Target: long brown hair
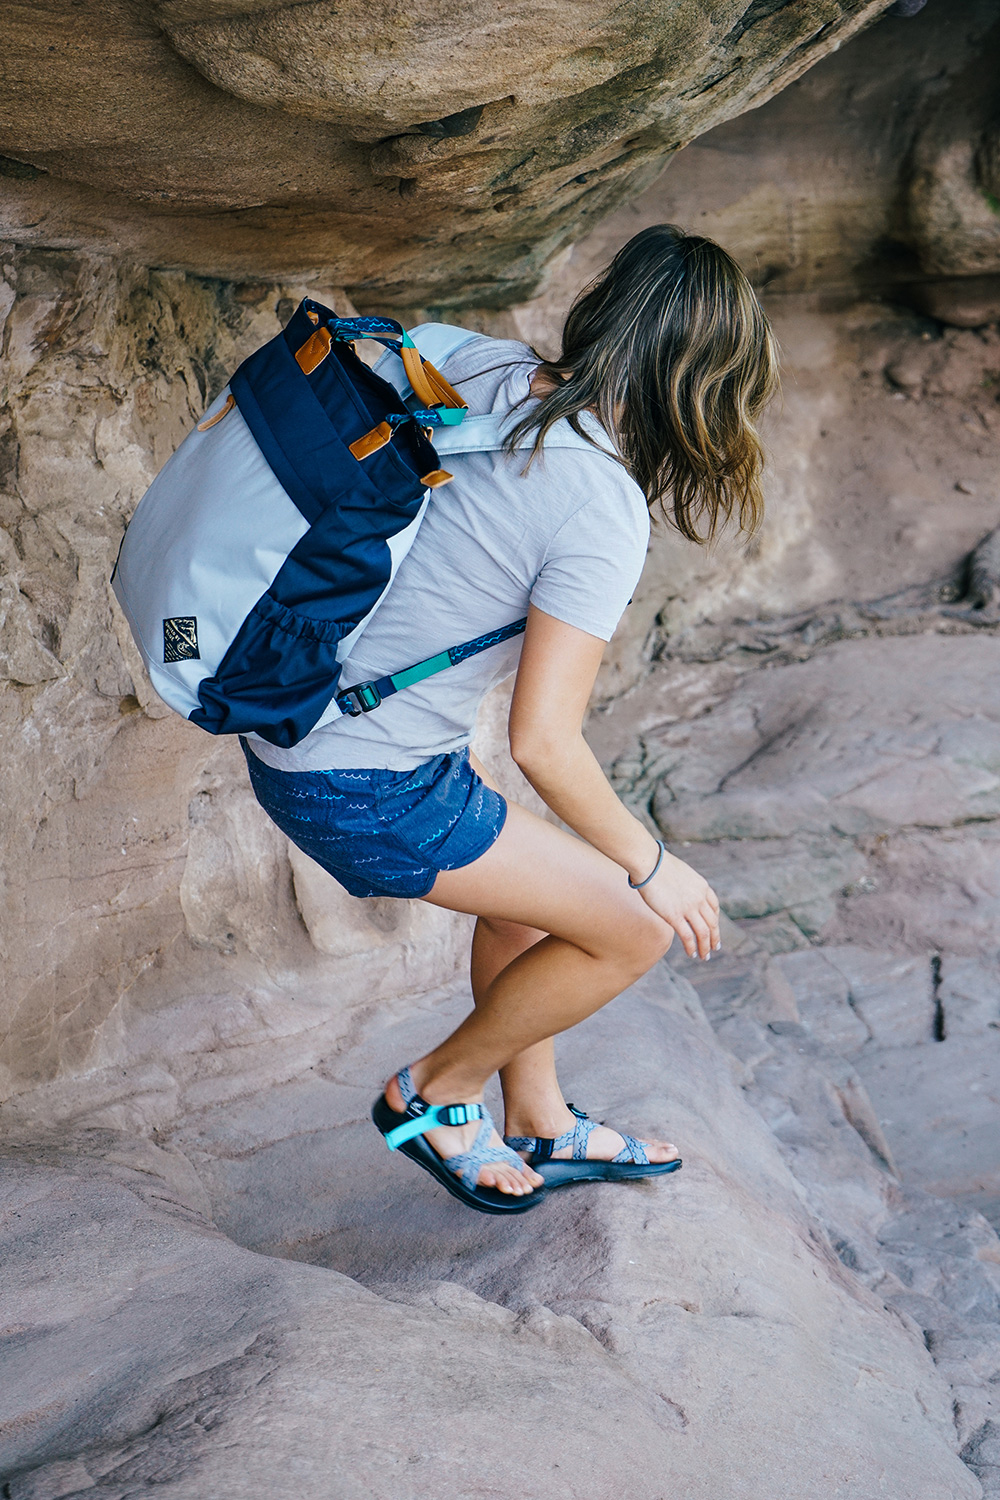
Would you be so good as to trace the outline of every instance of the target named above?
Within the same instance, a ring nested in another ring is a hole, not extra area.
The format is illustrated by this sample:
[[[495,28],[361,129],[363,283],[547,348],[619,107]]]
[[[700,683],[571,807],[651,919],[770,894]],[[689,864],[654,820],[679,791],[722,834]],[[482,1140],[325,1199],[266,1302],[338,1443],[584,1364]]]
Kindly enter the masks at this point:
[[[546,432],[563,417],[585,437],[579,415],[588,408],[598,416],[651,508],[656,502],[681,533],[695,542],[708,542],[731,517],[748,534],[758,529],[764,511],[760,480],[764,452],[754,422],[778,386],[778,363],[775,339],[748,280],[733,258],[714,241],[662,224],[640,232],[619,251],[608,268],[577,297],[566,319],[560,358],[541,362],[540,369],[555,385],[510,432],[507,443],[512,454],[518,440],[536,431],[532,457],[540,451]]]

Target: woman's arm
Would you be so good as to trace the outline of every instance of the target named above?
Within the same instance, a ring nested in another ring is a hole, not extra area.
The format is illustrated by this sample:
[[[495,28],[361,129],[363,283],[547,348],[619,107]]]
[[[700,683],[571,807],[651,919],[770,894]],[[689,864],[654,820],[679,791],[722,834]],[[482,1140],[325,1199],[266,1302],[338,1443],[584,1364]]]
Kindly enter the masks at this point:
[[[541,798],[570,828],[621,866],[635,882],[646,879],[660,852],[653,836],[621,803],[583,737],[582,723],[606,643],[531,606],[510,712],[509,734],[512,757]],[[719,945],[718,900],[706,881],[684,862],[665,852],[659,870],[639,894],[675,930],[689,956],[707,958]]]

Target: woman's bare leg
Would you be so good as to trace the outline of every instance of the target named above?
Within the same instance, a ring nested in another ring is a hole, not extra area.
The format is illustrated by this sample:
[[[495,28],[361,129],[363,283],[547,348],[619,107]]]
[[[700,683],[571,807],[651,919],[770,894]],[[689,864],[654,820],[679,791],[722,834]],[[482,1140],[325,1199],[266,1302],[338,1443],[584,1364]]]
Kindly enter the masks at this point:
[[[509,1136],[555,1138],[574,1128],[576,1121],[566,1104],[557,1076],[553,1039],[549,1038],[521,1052],[499,1072],[505,1108],[505,1134]],[[472,944],[471,981],[474,1000],[478,1005],[499,973],[520,954],[546,935],[538,929],[481,917],[477,921]],[[625,1142],[616,1131],[598,1125],[588,1139],[588,1153],[593,1159],[610,1160],[621,1151]],[[657,1162],[673,1159],[679,1153],[671,1143],[656,1140],[648,1141],[650,1161]],[[570,1156],[572,1148],[566,1147],[555,1156]]]
[[[474,932],[470,966],[471,989],[476,1006],[483,1002],[492,983],[512,961],[547,935],[539,929],[512,922],[478,917]],[[538,1112],[560,1118],[566,1110],[556,1074],[553,1041],[548,1038],[520,1052],[499,1073],[507,1114],[513,1101],[533,1097],[538,1100]]]
[[[581,1021],[646,972],[667,950],[674,933],[627,884],[623,870],[596,849],[511,803],[504,828],[491,849],[469,866],[440,874],[426,900],[442,907],[542,931],[547,934],[508,962],[487,986],[476,1007],[448,1039],[410,1067],[417,1090],[432,1103],[479,1101],[487,1079],[524,1051]],[[469,1148],[476,1127],[451,1127],[428,1133],[429,1143],[444,1156]],[[484,1168],[478,1181],[516,1193],[524,1190],[524,1176],[503,1165]],[[387,1091],[389,1105],[399,1110],[402,1104],[394,1079]]]

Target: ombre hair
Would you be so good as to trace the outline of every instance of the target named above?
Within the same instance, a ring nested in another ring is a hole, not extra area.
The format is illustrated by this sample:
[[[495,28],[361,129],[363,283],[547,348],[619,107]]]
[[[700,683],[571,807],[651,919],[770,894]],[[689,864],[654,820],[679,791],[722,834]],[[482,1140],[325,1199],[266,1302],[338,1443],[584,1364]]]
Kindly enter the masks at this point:
[[[685,538],[706,543],[733,517],[742,531],[752,534],[762,522],[762,445],[754,423],[778,385],[778,354],[770,326],[743,271],[726,251],[708,238],[686,234],[673,225],[657,225],[640,232],[619,251],[607,269],[578,296],[567,315],[559,359],[541,362],[539,369],[554,385],[511,431],[506,442],[512,454],[519,439],[536,432],[531,458],[539,454],[546,432],[563,417],[585,438],[579,415],[588,409],[596,413],[651,507],[657,504]]]

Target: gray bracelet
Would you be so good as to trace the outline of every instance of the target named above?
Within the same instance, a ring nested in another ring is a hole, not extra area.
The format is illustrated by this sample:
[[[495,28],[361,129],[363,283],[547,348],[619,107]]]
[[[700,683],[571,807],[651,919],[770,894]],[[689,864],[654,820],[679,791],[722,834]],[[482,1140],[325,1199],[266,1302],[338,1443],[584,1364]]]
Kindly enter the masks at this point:
[[[640,889],[649,883],[659,870],[665,852],[665,843],[661,840],[657,840],[659,851],[656,863],[649,875],[639,882],[634,882],[629,875],[628,879],[628,883],[631,888],[636,890]]]

